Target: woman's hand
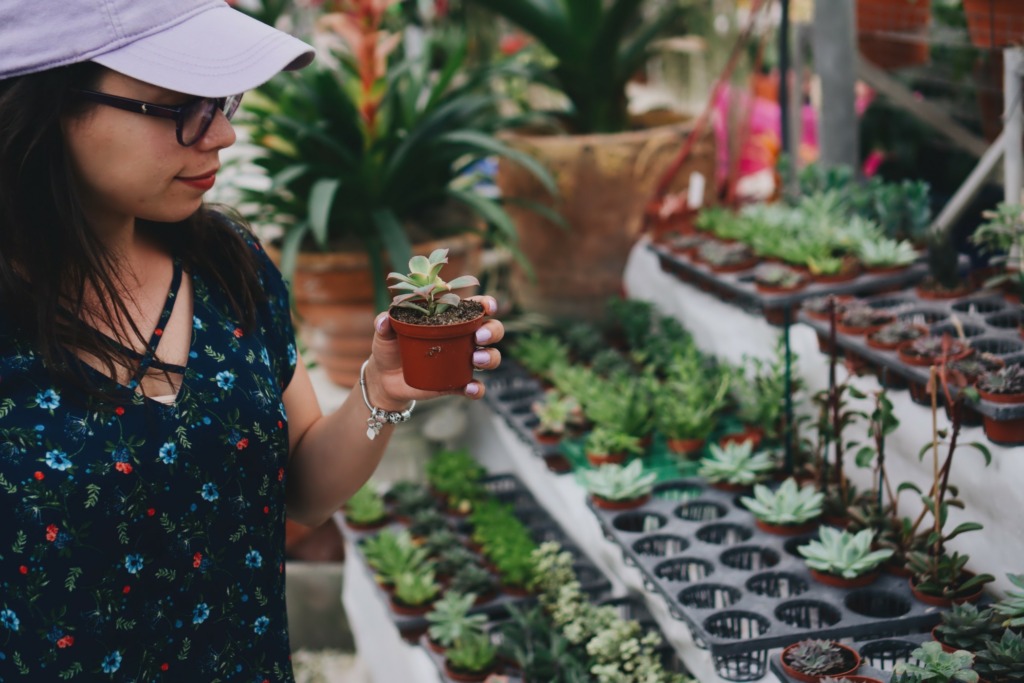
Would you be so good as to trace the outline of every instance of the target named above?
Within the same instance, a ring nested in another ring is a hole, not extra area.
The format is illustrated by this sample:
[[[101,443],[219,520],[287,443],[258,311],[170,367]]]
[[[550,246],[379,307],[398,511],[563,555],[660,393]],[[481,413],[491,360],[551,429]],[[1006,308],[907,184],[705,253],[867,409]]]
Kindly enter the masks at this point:
[[[390,325],[387,312],[382,312],[374,319],[375,331],[370,362],[367,368],[367,382],[371,403],[385,410],[394,411],[404,410],[412,400],[424,400],[447,394],[462,394],[474,400],[483,397],[486,389],[481,382],[474,380],[461,389],[447,392],[430,392],[410,387],[404,380],[397,338]],[[487,347],[500,341],[504,335],[504,328],[501,322],[495,319],[489,319],[475,332],[477,348],[473,355],[473,364],[475,368],[487,370],[497,368],[502,360],[498,349]],[[493,315],[497,310],[497,301],[491,296],[474,296],[467,299],[477,301],[483,305],[486,315]]]

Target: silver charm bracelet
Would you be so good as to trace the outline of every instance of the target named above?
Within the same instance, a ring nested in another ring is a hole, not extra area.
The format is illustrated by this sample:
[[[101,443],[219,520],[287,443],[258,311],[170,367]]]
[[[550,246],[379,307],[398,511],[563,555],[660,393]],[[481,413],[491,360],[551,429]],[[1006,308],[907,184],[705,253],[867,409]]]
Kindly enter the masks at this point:
[[[415,399],[405,411],[388,411],[374,406],[369,402],[366,385],[365,372],[370,360],[366,359],[360,369],[359,382],[365,406],[370,410],[370,416],[367,420],[367,428],[366,435],[368,439],[374,440],[385,424],[396,424],[408,421],[416,404]]]

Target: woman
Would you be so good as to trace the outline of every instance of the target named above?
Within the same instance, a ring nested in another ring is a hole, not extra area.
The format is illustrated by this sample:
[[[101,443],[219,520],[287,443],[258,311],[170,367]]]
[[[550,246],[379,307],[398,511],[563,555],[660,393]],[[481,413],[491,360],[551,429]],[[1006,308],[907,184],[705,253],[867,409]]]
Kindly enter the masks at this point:
[[[304,524],[319,524],[368,479],[380,460],[393,424],[406,418],[413,401],[437,396],[405,385],[395,339],[384,313],[378,317],[371,356],[364,367],[366,396],[355,390],[335,414],[322,415],[303,364],[296,353],[285,285],[251,233],[201,203],[219,168],[219,152],[236,140],[229,121],[242,93],[285,68],[301,68],[313,58],[308,46],[234,11],[219,0],[110,0],[68,3],[63,0],[27,0],[0,5],[0,239],[0,514],[0,681],[102,680],[292,681],[284,600],[283,526],[285,514]],[[372,408],[388,412],[379,439],[365,438]],[[476,335],[480,345],[501,340],[503,326],[492,319]],[[493,368],[501,361],[497,350],[481,348],[473,356],[478,368]],[[475,380],[463,392],[479,399],[485,389]],[[487,312],[495,312],[494,299],[481,297]]]

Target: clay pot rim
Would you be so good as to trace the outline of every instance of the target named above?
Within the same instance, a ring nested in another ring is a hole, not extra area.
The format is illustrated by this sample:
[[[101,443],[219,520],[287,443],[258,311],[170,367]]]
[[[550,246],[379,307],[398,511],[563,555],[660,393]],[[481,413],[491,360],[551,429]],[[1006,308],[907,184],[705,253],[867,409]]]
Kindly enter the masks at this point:
[[[784,648],[780,656],[780,662],[786,674],[804,683],[816,683],[825,677],[806,674],[795,670],[786,660],[787,653],[796,647],[800,642],[796,642]],[[859,670],[862,662],[860,655],[856,650],[840,642],[834,640],[830,640],[834,645],[852,655],[854,662],[854,666],[850,669],[846,671],[827,674],[827,676],[834,678],[841,678],[853,675]]]

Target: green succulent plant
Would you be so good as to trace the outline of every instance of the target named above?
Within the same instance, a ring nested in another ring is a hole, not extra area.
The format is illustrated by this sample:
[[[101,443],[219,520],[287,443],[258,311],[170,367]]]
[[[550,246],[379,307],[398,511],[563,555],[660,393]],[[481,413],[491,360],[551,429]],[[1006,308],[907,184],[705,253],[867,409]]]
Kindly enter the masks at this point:
[[[560,435],[564,433],[571,416],[579,409],[579,404],[575,397],[564,395],[556,389],[548,389],[540,400],[534,402],[531,406],[531,410],[538,419],[537,431],[544,434]]]
[[[709,454],[700,461],[699,474],[712,482],[723,482],[740,485],[753,485],[774,469],[775,465],[768,451],[753,453],[753,443],[748,440],[738,443],[732,442],[725,445],[709,444]]]
[[[1004,618],[1001,625],[1008,628],[1017,629],[1024,625],[1024,593],[1020,592],[1008,591],[1005,596],[994,604],[993,608],[996,613]],[[1007,576],[1011,583],[1018,588],[1024,589],[1024,574],[1008,574]]]
[[[639,437],[608,427],[599,426],[590,431],[584,441],[584,449],[586,453],[597,455],[608,455],[623,453],[639,455],[643,452]]]
[[[1011,394],[1024,393],[1024,364],[1017,363],[1009,365],[981,377],[977,385],[980,390],[995,394]]]
[[[952,653],[946,653],[938,642],[928,641],[910,653],[911,661],[897,664],[894,670],[893,683],[951,683],[956,680],[962,683],[977,683],[980,675],[971,668],[975,656],[963,649]]]
[[[388,274],[387,279],[397,281],[388,288],[400,292],[392,298],[392,307],[413,309],[430,318],[450,308],[460,304],[462,298],[451,290],[466,287],[480,285],[478,279],[470,275],[459,276],[449,282],[440,278],[440,271],[448,262],[448,249],[440,248],[431,252],[429,256],[415,255],[408,262],[409,271],[406,275],[395,271]]]
[[[497,652],[497,648],[491,641],[488,633],[468,631],[456,640],[446,653],[449,664],[461,671],[472,672],[482,672],[488,670],[494,662]]]
[[[479,596],[486,596],[497,590],[497,582],[492,573],[475,562],[465,562],[454,570],[448,586],[449,590],[467,593],[473,593]]]
[[[919,338],[927,333],[926,329],[909,321],[901,320],[897,320],[884,326],[876,332],[870,335],[873,340],[879,343],[893,345],[903,342]]]
[[[798,551],[805,559],[806,564],[815,570],[849,579],[854,579],[873,570],[893,555],[893,549],[871,550],[875,533],[870,529],[864,529],[854,534],[827,526],[819,528],[819,538],[799,547]]]
[[[860,306],[858,307],[848,308],[839,318],[843,325],[855,328],[866,328],[888,323],[894,319],[894,315],[888,311],[876,309],[869,306]]]
[[[805,279],[802,274],[788,267],[777,264],[768,263],[760,265],[754,271],[754,279],[756,283],[763,285],[782,288],[794,288],[801,284]]]
[[[442,527],[434,530],[429,533],[423,541],[420,547],[424,548],[432,558],[440,558],[449,551],[460,549],[470,554],[470,557],[474,557],[471,551],[462,545],[462,539],[454,530],[449,527]],[[438,565],[438,573],[447,574],[452,573],[443,570]]]
[[[1018,683],[1024,680],[1024,638],[1017,632],[1008,629],[1003,632],[1001,639],[988,641],[984,648],[977,652],[974,668],[978,675],[994,683]]]
[[[637,499],[649,494],[657,477],[657,473],[644,471],[643,462],[639,459],[635,459],[627,465],[608,464],[592,470],[581,471],[580,476],[583,484],[590,494],[611,501],[624,501]]]
[[[419,510],[436,506],[437,502],[425,485],[415,482],[403,481],[395,484],[386,492],[385,499],[392,503],[394,514],[405,517],[410,517]]]
[[[430,625],[427,632],[434,642],[447,648],[453,645],[458,639],[471,632],[482,632],[487,622],[487,616],[481,613],[475,614],[469,614],[477,597],[474,593],[463,593],[449,589],[442,598],[435,602],[430,612],[426,613],[426,618]]]
[[[384,499],[377,491],[373,484],[367,483],[353,494],[343,506],[344,514],[349,521],[356,524],[367,525],[374,524],[385,519],[387,515]]]
[[[814,676],[821,676],[833,672],[844,664],[843,652],[833,641],[814,639],[810,639],[798,643],[787,652],[785,662],[795,670],[802,673]]]
[[[528,371],[540,377],[548,378],[555,369],[569,366],[569,346],[556,335],[537,331],[533,331],[527,334],[518,336],[510,345],[509,354]]]
[[[435,508],[426,508],[415,512],[408,527],[411,534],[417,538],[423,538],[428,536],[434,532],[448,527],[448,520],[440,511]]]
[[[891,267],[908,265],[916,261],[919,255],[913,244],[905,240],[900,241],[886,238],[876,238],[862,241],[856,245],[856,253],[861,262],[868,267]]]
[[[812,484],[800,487],[792,477],[787,479],[774,491],[767,486],[760,484],[754,486],[753,497],[742,497],[741,501],[757,518],[766,523],[777,525],[791,525],[802,524],[818,517],[822,514],[822,504],[825,496]]]
[[[1003,628],[997,624],[992,608],[980,609],[972,603],[953,604],[951,609],[942,613],[940,624],[935,627],[935,636],[944,644],[955,649],[976,652],[984,647],[986,643],[999,637]]]
[[[424,566],[428,560],[427,551],[415,545],[408,531],[395,532],[386,529],[359,542],[359,546],[366,561],[386,583],[394,583],[401,574],[415,571]]]
[[[429,603],[440,593],[440,585],[437,583],[433,569],[405,571],[394,577],[394,596],[403,603],[410,606],[421,606]]]

